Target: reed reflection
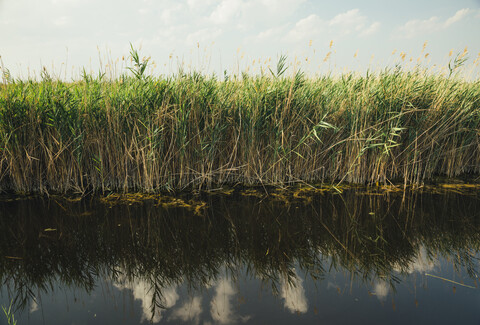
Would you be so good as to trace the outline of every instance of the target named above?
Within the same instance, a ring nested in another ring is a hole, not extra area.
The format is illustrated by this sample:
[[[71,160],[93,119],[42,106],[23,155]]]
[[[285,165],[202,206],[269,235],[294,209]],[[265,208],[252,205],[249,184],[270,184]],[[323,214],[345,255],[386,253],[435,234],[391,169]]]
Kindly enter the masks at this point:
[[[79,202],[35,200],[3,202],[0,226],[4,231],[0,241],[0,278],[18,310],[28,308],[32,313],[38,311],[37,296],[54,292],[58,284],[91,292],[99,278],[109,279],[118,290],[130,290],[135,300],[141,301],[143,319],[156,323],[162,320],[175,320],[196,323],[208,313],[213,321],[224,324],[250,320],[249,313],[240,313],[233,307],[238,295],[237,278],[259,279],[277,298],[290,313],[302,314],[310,310],[305,288],[305,280],[314,281],[319,286],[340,288],[339,284],[322,281],[333,271],[346,273],[351,281],[364,284],[382,302],[393,292],[404,274],[434,272],[439,257],[449,258],[455,269],[464,268],[474,281],[477,274],[476,254],[480,249],[480,228],[479,201],[477,196],[423,194],[368,196],[346,191],[343,195],[317,195],[308,200],[291,200],[288,204],[278,200],[262,200],[254,196],[203,196],[208,207],[200,215],[192,210],[180,208],[162,208],[149,201],[141,204],[106,206],[93,199]],[[193,294],[187,299],[181,299],[179,287],[187,287]],[[208,299],[201,293],[206,290],[212,293]],[[170,309],[168,316],[163,309]]]

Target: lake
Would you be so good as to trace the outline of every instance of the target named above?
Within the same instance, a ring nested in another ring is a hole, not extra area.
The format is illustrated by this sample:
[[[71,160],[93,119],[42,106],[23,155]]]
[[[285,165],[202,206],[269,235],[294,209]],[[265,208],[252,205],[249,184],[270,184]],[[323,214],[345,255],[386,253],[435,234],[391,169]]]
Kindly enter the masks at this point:
[[[346,324],[401,324],[478,323],[480,319],[480,292],[478,288],[478,259],[480,255],[480,191],[445,191],[432,189],[423,191],[379,191],[357,188],[335,192],[327,191],[248,189],[168,196],[112,195],[106,198],[18,197],[2,196],[0,204],[0,281],[0,306],[11,306],[18,324],[139,324],[143,323],[202,324]],[[6,315],[0,313],[0,324],[7,324]]]

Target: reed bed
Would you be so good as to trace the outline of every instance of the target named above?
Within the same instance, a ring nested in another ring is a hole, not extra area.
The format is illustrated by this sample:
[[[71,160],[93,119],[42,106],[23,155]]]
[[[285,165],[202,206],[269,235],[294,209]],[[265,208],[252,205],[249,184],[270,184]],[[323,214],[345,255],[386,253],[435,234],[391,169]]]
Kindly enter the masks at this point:
[[[398,66],[363,75],[352,73],[307,77],[303,73],[283,74],[285,61],[280,60],[276,72],[220,78],[195,72],[178,74],[166,77],[144,77],[144,66],[138,65],[133,77],[122,76],[112,80],[85,75],[81,81],[67,82],[52,79],[45,73],[41,81],[11,80],[0,85],[0,191],[30,192],[146,191],[214,188],[222,184],[263,185],[282,185],[290,183],[346,182],[367,184],[384,183],[420,184],[438,175],[453,177],[463,175],[478,176],[480,171],[480,79],[465,80],[455,74],[445,75],[418,68],[407,71]]]

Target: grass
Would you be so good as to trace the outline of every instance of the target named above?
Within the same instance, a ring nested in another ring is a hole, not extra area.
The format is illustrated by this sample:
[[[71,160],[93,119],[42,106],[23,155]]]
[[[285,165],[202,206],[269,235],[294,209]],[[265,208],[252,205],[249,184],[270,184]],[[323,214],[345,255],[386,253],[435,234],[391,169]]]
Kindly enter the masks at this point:
[[[17,321],[15,319],[14,312],[13,314],[12,307],[12,303],[14,302],[11,302],[9,308],[8,306],[8,310],[5,306],[2,306],[2,309],[5,315],[7,322],[7,324],[12,325],[16,325],[17,323]]]
[[[225,76],[221,79],[195,72],[155,78],[144,75],[148,61],[141,61],[132,47],[133,77],[121,76],[116,79],[106,79],[102,73],[95,77],[85,73],[82,80],[67,83],[53,78],[44,70],[41,81],[5,79],[0,88],[0,191],[47,192],[125,191],[150,191],[213,188],[223,184],[262,185],[280,185],[302,182],[360,183],[364,184],[389,183],[420,184],[439,175],[450,177],[462,176],[477,177],[480,172],[480,79],[464,80],[454,72],[463,62],[461,57],[450,63],[448,73],[443,74],[420,68],[406,70],[399,66],[363,75],[352,73],[307,77],[301,71],[287,77],[285,58],[280,58],[277,68],[258,75]]]

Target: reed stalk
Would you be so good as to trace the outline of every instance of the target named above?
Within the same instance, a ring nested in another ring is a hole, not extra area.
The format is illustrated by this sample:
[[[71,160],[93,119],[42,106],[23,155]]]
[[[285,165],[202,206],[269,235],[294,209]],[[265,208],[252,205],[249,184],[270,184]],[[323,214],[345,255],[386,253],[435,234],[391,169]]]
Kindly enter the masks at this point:
[[[195,72],[155,78],[143,76],[144,69],[139,61],[133,77],[123,76],[112,81],[85,74],[82,80],[68,83],[45,76],[41,81],[10,80],[0,86],[0,190],[22,192],[146,191],[177,190],[188,188],[209,188],[224,184],[286,184],[294,182],[343,182],[368,184],[398,182],[420,184],[438,175],[453,177],[464,175],[478,176],[480,169],[480,80],[465,80],[453,74],[448,76],[419,69],[406,71],[398,67],[364,75],[349,73],[336,77],[331,76],[305,77],[301,72],[291,76],[284,75],[281,68],[272,74],[234,76],[225,80]]]

